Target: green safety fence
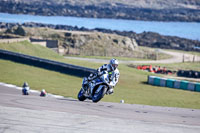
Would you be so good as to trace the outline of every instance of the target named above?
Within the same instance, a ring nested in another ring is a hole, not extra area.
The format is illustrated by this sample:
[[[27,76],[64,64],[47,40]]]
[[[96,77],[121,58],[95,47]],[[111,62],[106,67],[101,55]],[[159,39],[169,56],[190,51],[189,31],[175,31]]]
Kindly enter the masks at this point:
[[[188,86],[188,83],[190,82],[186,81],[181,81],[180,85],[180,89],[187,90]]]
[[[200,92],[200,83],[186,81],[182,80],[169,79],[153,76],[148,76],[148,84],[151,84],[152,85],[166,87],[173,88],[185,90],[195,91]]]
[[[200,92],[200,83],[196,83],[195,86],[195,91]]]
[[[155,77],[154,80],[154,85],[159,86],[160,86],[160,77]]]
[[[173,88],[174,88],[174,84],[175,80],[173,79],[167,79],[166,83],[166,87]]]

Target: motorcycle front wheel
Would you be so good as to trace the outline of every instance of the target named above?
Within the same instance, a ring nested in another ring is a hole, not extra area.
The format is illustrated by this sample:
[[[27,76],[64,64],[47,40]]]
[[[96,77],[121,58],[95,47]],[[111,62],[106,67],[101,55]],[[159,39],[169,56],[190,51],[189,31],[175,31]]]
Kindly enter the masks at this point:
[[[82,89],[82,87],[78,94],[78,99],[79,101],[83,101],[87,98],[82,94],[84,93]]]
[[[97,102],[101,100],[104,96],[106,91],[106,87],[104,86],[103,86],[100,91],[97,92],[98,89],[96,90],[92,98],[92,101],[96,103]]]
[[[29,92],[27,90],[23,89],[22,92],[23,95],[29,95]]]

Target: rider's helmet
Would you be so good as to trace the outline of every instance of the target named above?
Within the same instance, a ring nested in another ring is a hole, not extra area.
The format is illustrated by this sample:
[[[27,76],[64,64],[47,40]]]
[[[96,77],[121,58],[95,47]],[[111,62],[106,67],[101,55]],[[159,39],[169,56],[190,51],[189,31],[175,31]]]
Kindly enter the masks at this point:
[[[47,94],[44,88],[43,90],[42,88],[42,92],[41,90],[40,96],[45,97]]]
[[[23,87],[28,87],[28,83],[26,82],[24,82]]]
[[[110,61],[110,65],[113,71],[114,70],[118,67],[118,63],[119,64],[117,59],[111,59]]]

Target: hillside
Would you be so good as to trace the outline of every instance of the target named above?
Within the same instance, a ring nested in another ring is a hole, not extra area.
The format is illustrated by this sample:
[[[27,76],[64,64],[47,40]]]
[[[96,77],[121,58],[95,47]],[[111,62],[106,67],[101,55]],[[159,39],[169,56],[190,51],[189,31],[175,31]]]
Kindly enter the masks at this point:
[[[193,21],[200,22],[200,0],[164,0],[166,1],[160,0],[100,0],[102,1],[94,0],[87,0],[83,1],[75,0],[47,0],[49,1],[35,0],[28,1],[26,0],[2,0],[0,3],[0,12],[14,13],[31,14],[35,15],[56,16],[74,16],[81,17],[104,18],[131,19],[135,20],[158,21]]]
[[[102,45],[104,48],[106,43],[107,44],[116,44],[113,46],[119,46],[131,47],[132,50],[135,46],[136,45],[140,46],[144,46],[156,48],[173,49],[188,51],[199,51],[198,47],[200,47],[200,41],[187,39],[174,36],[167,36],[161,35],[157,33],[151,32],[145,32],[138,34],[134,32],[130,31],[121,31],[105,29],[97,28],[93,29],[81,28],[64,25],[54,25],[50,24],[34,23],[24,23],[20,25],[15,23],[1,23],[0,21],[0,26],[2,30],[5,29],[11,30],[15,27],[21,26],[29,28],[26,30],[29,35],[29,31],[30,32],[30,36],[35,36],[39,38],[41,36],[44,38],[51,38],[55,40],[61,40],[62,45],[63,44],[72,44],[69,46],[73,46],[72,42],[77,45],[80,46],[76,40],[74,39],[79,39],[74,37],[69,34],[67,32],[65,36],[64,30],[67,31],[74,31],[74,33],[79,33],[76,31],[80,31],[80,33],[83,33],[87,35],[81,35],[82,37],[80,38],[85,38],[85,42],[84,44],[88,43],[89,44],[94,43],[94,39],[100,43],[102,43],[98,45]],[[89,42],[88,41],[87,36],[92,34],[86,34],[88,33],[92,33],[97,35],[93,39],[93,41]],[[130,46],[130,45],[131,44],[126,44],[126,41],[126,40],[130,40],[128,42],[134,43],[133,44],[133,46]],[[3,37],[0,33],[0,38],[2,37],[9,38],[9,36],[4,35]],[[103,40],[107,40],[104,43]],[[122,45],[124,41],[125,45]],[[103,35],[102,37],[97,37],[100,36]],[[128,50],[128,48],[124,49]],[[36,29],[32,28],[35,27]],[[68,45],[64,45],[67,46],[68,48]],[[136,41],[137,44],[135,44]],[[58,32],[61,31],[60,33]],[[107,33],[105,34],[102,33]],[[105,36],[108,35],[107,37]]]
[[[137,47],[138,46],[135,40],[130,38],[118,35],[96,32],[86,32],[74,31],[60,30],[56,30],[48,28],[25,28],[26,34],[27,36],[35,38],[40,38],[54,40],[58,40],[59,42],[59,49],[63,49],[63,54],[78,55],[83,55],[104,56],[125,56],[132,57],[134,53],[134,51]]]

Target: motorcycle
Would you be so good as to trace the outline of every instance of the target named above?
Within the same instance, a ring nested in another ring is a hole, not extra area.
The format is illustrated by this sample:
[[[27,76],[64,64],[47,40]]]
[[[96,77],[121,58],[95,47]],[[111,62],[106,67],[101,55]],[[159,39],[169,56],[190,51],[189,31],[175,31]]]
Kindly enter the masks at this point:
[[[89,99],[96,103],[97,102],[101,100],[103,98],[106,93],[107,95],[112,93],[113,91],[112,87],[109,83],[110,74],[107,72],[103,72],[103,74],[92,80],[88,82],[88,79],[85,77],[83,80],[82,87],[79,92],[78,95],[78,97],[79,101],[83,101],[87,99]]]
[[[29,95],[30,88],[27,86],[28,87],[23,87],[22,90],[22,94],[25,95]]]

